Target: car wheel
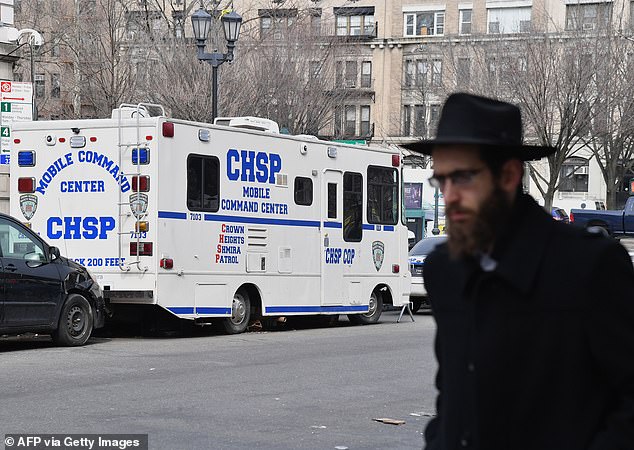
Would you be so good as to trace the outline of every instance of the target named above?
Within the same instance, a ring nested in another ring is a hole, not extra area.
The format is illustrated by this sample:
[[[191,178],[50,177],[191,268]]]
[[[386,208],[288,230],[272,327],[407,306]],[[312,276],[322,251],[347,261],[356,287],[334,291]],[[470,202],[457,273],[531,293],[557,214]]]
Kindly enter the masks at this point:
[[[243,290],[240,290],[235,293],[232,303],[231,317],[225,318],[223,321],[224,328],[228,334],[238,334],[247,330],[250,318],[250,301],[247,293]]]
[[[415,298],[410,298],[410,300],[412,304],[412,309],[411,307],[412,313],[416,313],[421,307],[423,302],[423,298],[419,297],[413,297]]]
[[[93,330],[93,314],[91,305],[86,298],[79,294],[70,294],[67,299],[62,308],[57,328],[52,335],[54,342],[59,345],[68,346],[80,346],[85,344],[90,337]]]
[[[369,309],[367,313],[361,314],[352,314],[348,315],[349,320],[353,323],[358,324],[372,324],[378,322],[383,310],[383,303],[381,293],[375,290],[372,293],[369,300]]]

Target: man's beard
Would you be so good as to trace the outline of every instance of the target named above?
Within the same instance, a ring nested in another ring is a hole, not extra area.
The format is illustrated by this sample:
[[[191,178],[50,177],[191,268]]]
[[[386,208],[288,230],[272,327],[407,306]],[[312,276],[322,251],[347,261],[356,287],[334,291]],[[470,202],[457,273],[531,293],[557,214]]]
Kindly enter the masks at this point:
[[[505,192],[496,186],[490,196],[484,200],[478,213],[455,205],[448,205],[445,212],[448,228],[448,245],[450,256],[454,259],[458,259],[475,256],[479,253],[489,253],[495,240],[508,218],[511,208],[511,203]],[[471,212],[471,220],[464,222],[452,222],[449,218],[451,212]]]

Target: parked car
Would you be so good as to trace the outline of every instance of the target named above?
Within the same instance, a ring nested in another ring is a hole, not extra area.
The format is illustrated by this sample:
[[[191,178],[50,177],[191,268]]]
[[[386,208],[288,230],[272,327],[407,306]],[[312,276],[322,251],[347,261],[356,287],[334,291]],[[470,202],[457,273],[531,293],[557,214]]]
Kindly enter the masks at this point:
[[[569,217],[565,210],[561,208],[557,207],[552,207],[551,212],[551,214],[554,220],[559,221],[566,223],[569,223]]]
[[[623,210],[598,210],[576,209],[571,210],[570,215],[570,222],[585,228],[590,228],[601,229],[607,234],[614,236],[634,236],[634,196],[630,196],[627,200]]]
[[[85,344],[94,329],[102,327],[105,320],[106,306],[101,288],[86,268],[60,255],[59,248],[49,245],[22,223],[8,215],[0,214],[0,266],[2,270],[3,302],[0,302],[0,334],[20,334],[29,332],[51,334],[55,344],[67,346],[76,346]]]
[[[426,257],[440,244],[446,241],[447,235],[441,235],[424,238],[414,245],[409,254],[409,268],[411,275],[411,289],[410,300],[412,303],[412,311],[416,312],[422,307],[428,310],[430,306],[427,298],[427,292],[425,288],[423,277],[423,268]]]

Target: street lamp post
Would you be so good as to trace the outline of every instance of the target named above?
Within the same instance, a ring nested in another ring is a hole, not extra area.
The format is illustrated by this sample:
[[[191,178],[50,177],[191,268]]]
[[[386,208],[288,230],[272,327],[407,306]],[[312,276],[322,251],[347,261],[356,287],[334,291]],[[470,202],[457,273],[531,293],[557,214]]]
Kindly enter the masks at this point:
[[[191,19],[193,28],[194,36],[197,42],[197,58],[210,64],[212,68],[212,122],[217,116],[218,92],[218,67],[225,62],[231,62],[234,57],[234,52],[235,44],[239,36],[242,19],[240,15],[233,11],[221,16],[221,20],[226,41],[227,41],[227,53],[222,53],[215,51],[207,54],[204,50],[211,26],[211,15],[201,8],[192,15]]]
[[[17,43],[21,46],[24,45],[28,45],[30,50],[30,77],[33,91],[32,92],[32,120],[36,121],[38,116],[37,111],[35,81],[34,58],[34,47],[39,48],[44,42],[42,35],[36,30],[26,28],[18,31]],[[21,44],[20,39],[27,34],[28,40]]]
[[[433,235],[438,235],[440,234],[439,223],[439,190],[436,186],[434,196],[434,220],[432,232]]]

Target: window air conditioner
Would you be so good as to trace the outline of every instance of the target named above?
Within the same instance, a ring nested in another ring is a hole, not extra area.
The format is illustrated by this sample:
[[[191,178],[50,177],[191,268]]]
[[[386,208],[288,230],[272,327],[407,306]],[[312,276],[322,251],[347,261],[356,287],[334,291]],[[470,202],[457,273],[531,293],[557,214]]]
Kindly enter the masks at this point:
[[[593,23],[584,23],[582,24],[582,28],[585,32],[586,31],[594,30],[595,28],[595,24]]]
[[[574,171],[575,175],[588,175],[588,166],[581,166],[583,167],[579,167]]]

